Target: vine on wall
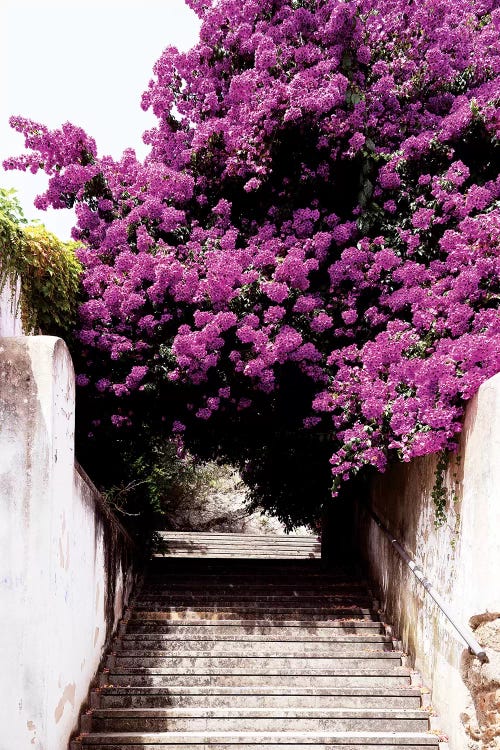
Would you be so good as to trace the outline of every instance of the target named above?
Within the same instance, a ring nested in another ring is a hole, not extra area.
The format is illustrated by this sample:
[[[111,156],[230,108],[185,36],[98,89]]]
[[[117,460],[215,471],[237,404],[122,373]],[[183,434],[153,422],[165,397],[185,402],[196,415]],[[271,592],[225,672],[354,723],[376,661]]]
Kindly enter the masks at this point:
[[[19,305],[23,330],[27,333],[39,330],[46,334],[64,335],[72,329],[76,320],[80,276],[82,269],[75,255],[76,243],[62,241],[40,224],[28,224],[13,191],[0,188],[0,292],[9,280],[14,289],[18,278],[20,282],[20,296]]]
[[[460,464],[461,458],[459,454],[454,454],[446,449],[437,454],[437,460],[434,485],[432,490],[431,495],[435,508],[435,517],[434,524],[436,529],[441,528],[448,520],[447,508],[448,504],[456,506],[459,500],[457,491],[458,479],[458,475],[456,470],[452,472],[450,479],[453,483],[454,487],[450,489],[447,484],[446,479],[453,454],[456,467]],[[453,532],[457,536],[460,523],[460,515],[455,506],[455,523],[453,527]],[[456,536],[452,540],[452,548],[456,543]]]

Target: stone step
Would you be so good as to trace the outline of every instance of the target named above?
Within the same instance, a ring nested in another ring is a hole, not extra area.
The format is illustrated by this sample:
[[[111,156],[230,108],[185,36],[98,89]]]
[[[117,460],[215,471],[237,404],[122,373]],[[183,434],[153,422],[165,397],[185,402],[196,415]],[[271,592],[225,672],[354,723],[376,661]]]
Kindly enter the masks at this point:
[[[232,565],[236,562],[241,564],[253,560],[256,553],[262,560],[278,561],[282,560],[284,565],[288,562],[295,564],[301,561],[320,561],[321,546],[318,542],[313,545],[297,545],[291,546],[281,545],[241,544],[237,545],[213,543],[209,544],[193,544],[180,541],[167,541],[151,560],[155,561],[173,555],[185,555],[191,558],[205,559],[206,555],[211,558],[213,553],[224,556]]]
[[[321,559],[321,545],[317,544],[313,546],[291,546],[279,545],[275,546],[251,545],[246,546],[214,543],[210,544],[192,544],[188,542],[173,542],[167,541],[162,549],[153,554],[153,559],[184,558],[195,557],[193,558],[230,559],[239,558],[245,560],[263,559],[282,560]]]
[[[96,732],[201,731],[330,731],[357,732],[364,731],[407,732],[425,732],[429,727],[428,714],[421,710],[393,709],[265,709],[250,708],[224,709],[196,708],[187,709],[177,708],[143,709],[96,709],[87,714],[81,726],[82,731]]]
[[[286,685],[292,681],[295,687],[350,687],[374,687],[395,688],[410,686],[411,671],[404,667],[393,667],[384,665],[377,668],[363,668],[353,669],[345,668],[316,670],[304,669],[269,670],[265,672],[241,668],[235,669],[215,669],[205,670],[198,667],[180,672],[176,669],[160,668],[124,668],[114,667],[100,674],[101,686],[169,686],[173,685],[192,686],[257,686],[261,685],[272,686]]]
[[[136,656],[140,656],[145,650],[151,654],[165,655],[170,651],[189,653],[194,652],[202,652],[234,654],[242,651],[246,653],[250,651],[255,655],[278,654],[288,654],[296,652],[310,654],[337,653],[342,654],[355,652],[362,654],[375,651],[393,651],[393,643],[391,639],[384,636],[372,636],[364,637],[340,636],[330,639],[305,639],[271,640],[262,636],[239,638],[201,639],[173,638],[168,636],[153,638],[124,636],[113,644],[113,652]]]
[[[77,750],[81,747],[96,747],[101,750],[155,750],[166,745],[172,750],[205,750],[209,747],[213,750],[255,750],[257,744],[261,750],[271,750],[278,747],[282,750],[293,750],[298,746],[314,746],[316,750],[329,749],[337,747],[346,750],[416,750],[423,748],[439,747],[438,738],[433,734],[406,732],[287,732],[263,733],[247,732],[166,732],[164,733],[98,733],[85,735],[72,743],[71,750]]]
[[[240,539],[244,540],[255,539],[259,540],[282,541],[291,542],[299,540],[314,541],[318,541],[318,537],[313,534],[253,534],[226,532],[213,532],[170,530],[166,530],[157,532],[161,535],[170,538],[183,538],[192,537],[197,540],[206,538],[210,539],[219,538],[226,538],[236,540]]]
[[[253,547],[258,547],[274,549],[300,549],[320,546],[320,542],[317,537],[297,537],[293,538],[285,537],[262,537],[239,535],[241,536],[234,536],[230,534],[225,535],[209,534],[202,536],[186,534],[181,534],[175,535],[164,532],[160,532],[159,536],[165,544],[180,545],[184,545],[193,547],[216,546],[224,546],[245,549]]]
[[[231,559],[235,556],[233,552],[210,551],[210,550],[201,552],[200,550],[188,551],[179,550],[170,552],[166,551],[161,553],[157,552],[152,555],[154,559],[162,558],[163,559],[188,559],[191,557],[198,559],[201,557],[208,559]],[[263,560],[270,559],[281,560],[289,559],[292,557],[291,553],[283,554],[276,553],[270,554],[255,552],[253,553],[249,551],[244,558],[250,560]],[[305,554],[297,552],[293,556],[297,559],[305,558]],[[319,551],[315,553],[307,553],[308,557],[314,555],[319,558],[321,553]]]
[[[170,569],[179,571],[185,574],[195,570],[206,572],[223,569],[229,572],[246,572],[254,567],[256,573],[273,571],[278,574],[288,572],[294,569],[305,575],[316,574],[323,572],[335,576],[347,575],[350,577],[359,572],[359,567],[348,565],[325,571],[325,563],[319,557],[278,559],[271,557],[261,560],[250,560],[246,557],[235,556],[230,559],[222,560],[208,560],[203,557],[197,559],[193,557],[186,559],[164,559],[160,556],[151,558],[148,565],[148,570],[157,572],[159,570]]]
[[[283,620],[275,623],[269,620],[224,620],[220,619],[204,620],[172,620],[171,618],[151,617],[139,619],[135,618],[123,623],[122,628],[127,635],[146,634],[177,634],[188,639],[200,636],[216,638],[222,636],[229,635],[236,637],[252,634],[257,635],[268,636],[275,639],[285,637],[302,637],[306,634],[311,637],[326,638],[339,634],[348,635],[354,634],[383,633],[383,626],[380,621],[348,618],[328,621],[295,621]]]
[[[229,573],[225,571],[215,571],[211,573],[182,575],[172,571],[166,571],[162,574],[155,576],[149,574],[143,584],[143,588],[156,592],[169,592],[178,590],[185,591],[193,590],[202,593],[206,591],[242,590],[252,592],[266,591],[272,594],[276,591],[296,590],[303,593],[327,592],[341,590],[354,590],[367,589],[368,585],[365,581],[358,579],[334,578],[326,580],[320,576],[303,576],[296,572],[290,572],[283,576],[273,575],[242,573],[238,575]]]
[[[151,604],[168,607],[173,606],[190,606],[194,603],[201,607],[201,605],[222,607],[231,606],[253,606],[260,607],[265,606],[278,608],[290,606],[305,608],[317,606],[317,608],[326,608],[330,606],[349,605],[368,606],[373,601],[367,592],[354,592],[328,593],[312,595],[299,595],[292,592],[287,595],[282,594],[272,595],[238,592],[223,594],[214,590],[214,592],[202,594],[191,594],[187,592],[174,594],[167,594],[139,592],[131,602],[132,606],[139,607],[149,606]]]
[[[366,592],[367,584],[363,582],[356,583],[349,581],[335,581],[328,585],[318,582],[295,582],[287,580],[282,582],[268,583],[262,583],[251,581],[244,583],[240,581],[234,582],[223,580],[218,576],[200,582],[191,578],[180,581],[171,581],[153,584],[147,582],[139,589],[140,593],[157,594],[187,593],[196,595],[208,593],[222,594],[242,591],[247,594],[270,595],[283,594],[287,595],[291,592],[299,596],[310,596],[314,594],[350,592]]]
[[[355,750],[416,750],[438,746],[438,738],[429,731],[428,713],[422,709],[422,692],[412,686],[412,672],[407,669],[379,617],[365,581],[354,566],[326,570],[319,556],[320,545],[315,537],[302,538],[163,532],[169,552],[152,560],[119,628],[104,669],[98,676],[99,687],[90,694],[91,709],[82,719],[80,737],[72,743],[71,750],[87,747],[101,750],[199,750],[289,750],[303,748]]]
[[[285,541],[273,542],[272,543],[257,539],[253,540],[232,540],[220,538],[203,540],[163,538],[163,547],[178,549],[184,549],[196,551],[202,551],[213,548],[232,551],[235,557],[245,557],[247,552],[255,549],[262,550],[270,553],[270,557],[276,551],[285,554],[299,553],[317,550],[321,548],[321,543],[316,540],[305,540],[294,542]]]
[[[132,612],[155,611],[174,612],[178,611],[209,612],[221,612],[225,611],[234,612],[262,612],[266,614],[277,613],[303,613],[307,618],[311,614],[319,613],[356,612],[371,613],[373,609],[373,599],[366,597],[345,597],[328,600],[317,598],[302,602],[298,599],[293,597],[276,601],[252,599],[241,599],[235,598],[226,600],[214,598],[204,600],[200,598],[177,598],[173,600],[155,597],[147,599],[141,598],[130,602],[130,608]]]
[[[335,579],[354,580],[360,578],[359,569],[352,566],[326,570],[324,562],[317,558],[280,560],[271,558],[262,560],[249,560],[245,558],[236,558],[221,560],[209,560],[202,558],[165,559],[158,557],[150,559],[147,569],[147,575],[164,575],[166,571],[175,573],[185,577],[198,573],[209,576],[222,571],[229,575],[241,575],[251,573],[262,576],[276,575],[278,579],[297,574],[304,578],[318,577],[324,574],[329,581]]]
[[[281,535],[253,535],[239,534],[216,532],[215,533],[205,532],[160,531],[158,534],[163,541],[170,542],[188,543],[197,544],[209,544],[218,543],[227,544],[235,546],[248,544],[292,547],[298,545],[313,545],[319,543],[319,537],[314,535],[303,536]]]
[[[196,540],[163,538],[163,546],[168,551],[182,550],[190,552],[201,553],[212,550],[218,550],[222,552],[229,552],[235,557],[247,558],[248,553],[252,554],[255,551],[260,551],[273,559],[276,555],[294,555],[298,554],[307,558],[310,553],[320,551],[321,543],[316,540],[312,541],[300,541],[291,543],[286,541],[271,543],[259,540],[236,541],[223,539],[217,539],[202,541]],[[162,554],[163,548],[158,553]]]
[[[299,555],[307,558],[321,551],[321,544],[317,541],[310,542],[304,541],[291,543],[287,542],[270,543],[258,540],[238,541],[233,541],[221,539],[202,541],[194,541],[187,539],[169,539],[163,539],[163,544],[159,552],[160,557],[164,551],[179,551],[201,554],[214,550],[230,553],[233,557],[239,557],[245,559],[254,552],[258,551],[272,559],[278,556]]]
[[[214,577],[195,584],[192,579],[184,581],[178,581],[168,586],[157,584],[152,585],[148,584],[137,590],[137,595],[172,596],[183,594],[188,594],[198,596],[234,595],[253,596],[303,596],[307,598],[315,596],[362,595],[368,593],[368,586],[362,582],[354,586],[352,582],[333,582],[326,586],[317,582],[305,582],[301,581],[294,584],[292,581],[277,583],[273,586],[267,585],[265,581],[256,581],[251,585],[245,585],[244,581],[231,581],[221,580],[219,576]]]
[[[211,570],[205,569],[201,571],[168,569],[167,564],[176,562],[166,560],[162,562],[166,569],[155,574],[152,570],[148,573],[143,585],[157,590],[161,588],[168,590],[181,586],[189,590],[192,586],[197,591],[211,585],[220,589],[231,587],[236,588],[249,586],[250,590],[266,588],[294,587],[304,590],[326,590],[338,587],[357,589],[361,586],[367,586],[366,582],[359,577],[337,576],[330,577],[326,574],[305,575],[303,571],[292,570],[281,573],[270,571],[264,571],[236,570],[217,569]],[[186,563],[191,561],[186,559]]]
[[[246,590],[242,587],[237,589],[223,591],[206,588],[204,592],[199,593],[181,589],[177,591],[164,592],[156,591],[138,591],[130,603],[142,603],[150,601],[163,604],[167,606],[174,604],[206,604],[211,607],[215,604],[230,605],[234,604],[250,606],[256,605],[260,607],[268,603],[272,608],[276,605],[312,607],[316,604],[321,607],[345,602],[351,604],[361,604],[366,607],[366,602],[372,602],[373,598],[367,589],[359,589],[355,591],[348,589],[333,591],[309,591],[305,593],[295,590],[270,592]]]
[[[162,577],[167,571],[179,577],[189,578],[198,573],[202,576],[212,576],[216,573],[223,573],[230,576],[241,576],[250,572],[261,578],[276,576],[278,580],[291,573],[296,573],[302,580],[313,580],[323,577],[329,581],[359,581],[362,577],[359,568],[350,565],[342,568],[325,568],[325,562],[314,557],[307,560],[248,560],[237,556],[231,560],[207,560],[203,558],[172,559],[164,560],[159,557],[149,559],[146,571],[148,577]]]
[[[131,619],[156,619],[160,620],[177,619],[215,619],[222,620],[229,619],[246,620],[266,619],[272,621],[286,620],[311,622],[341,619],[351,617],[373,619],[377,618],[377,613],[370,608],[353,605],[333,605],[329,607],[286,607],[282,606],[278,609],[273,609],[269,607],[247,606],[236,607],[206,606],[202,608],[174,606],[163,606],[159,604],[149,603],[142,607],[137,605],[131,608]]]
[[[157,558],[150,560],[146,572],[148,582],[165,583],[165,577],[167,573],[177,579],[211,578],[222,573],[229,578],[241,579],[250,574],[258,580],[273,580],[277,582],[288,580],[318,581],[323,580],[328,583],[335,581],[353,582],[360,581],[362,577],[357,570],[326,570],[321,560],[311,559],[307,561],[253,560],[238,559],[226,560],[211,560],[191,558],[185,559],[167,559]]]
[[[246,549],[250,547],[261,547],[267,549],[283,549],[288,550],[309,548],[320,546],[321,543],[318,537],[296,537],[292,539],[285,537],[269,537],[241,536],[208,534],[203,537],[193,536],[174,536],[164,532],[160,532],[160,537],[165,544],[182,545],[188,546],[192,548],[199,547],[215,546]]]
[[[256,551],[260,550],[272,557],[276,554],[291,555],[298,554],[303,555],[307,558],[310,554],[321,550],[321,544],[317,537],[280,537],[260,536],[247,537],[243,535],[221,534],[199,534],[177,532],[173,534],[168,532],[158,532],[160,537],[168,551],[172,550],[201,555],[212,550],[229,551],[233,557],[252,555]]]
[[[288,707],[315,708],[387,708],[385,707],[416,709],[421,706],[422,699],[420,690],[413,688],[327,688],[293,687],[289,685],[274,687],[264,685],[260,687],[186,687],[175,685],[167,688],[135,687],[121,687],[101,688],[91,693],[91,707],[95,708],[190,707],[273,708],[280,709]]]
[[[367,668],[377,668],[382,665],[401,666],[401,654],[397,652],[375,652],[364,655],[355,652],[340,654],[304,655],[300,653],[284,655],[257,655],[251,651],[231,655],[223,654],[208,654],[202,651],[192,652],[187,655],[182,652],[166,652],[162,655],[144,651],[135,657],[124,652],[119,652],[108,657],[107,666],[111,668],[138,668],[143,667],[152,668],[173,669],[188,673],[192,669],[212,670],[239,669],[254,671],[296,669],[333,669],[347,665],[350,669]]]
[[[284,644],[290,647],[297,643],[304,647],[339,645],[350,643],[355,645],[392,643],[392,638],[381,631],[379,627],[372,628],[358,627],[355,633],[341,627],[323,628],[321,634],[317,635],[317,629],[313,628],[308,633],[306,628],[264,626],[264,633],[246,631],[242,628],[220,625],[186,625],[179,623],[172,625],[165,633],[125,633],[114,640],[123,648],[143,648],[149,648],[146,643],[154,643],[153,648],[162,648],[161,643],[168,644],[164,647],[168,649],[173,642],[192,644],[200,643],[202,648],[210,648],[212,644],[233,645],[251,643],[264,645],[271,644]],[[380,622],[370,624],[380,626]],[[280,635],[275,634],[279,631]]]
[[[298,571],[287,571],[282,574],[269,572],[263,573],[242,571],[238,573],[224,570],[204,571],[193,571],[188,574],[166,569],[160,574],[156,575],[149,573],[143,584],[144,587],[156,591],[173,591],[177,589],[198,591],[231,589],[268,590],[271,594],[275,590],[297,589],[301,591],[333,591],[339,588],[356,590],[367,587],[367,583],[359,578],[337,577],[325,580],[322,575],[304,576]],[[165,560],[165,567],[169,561]]]

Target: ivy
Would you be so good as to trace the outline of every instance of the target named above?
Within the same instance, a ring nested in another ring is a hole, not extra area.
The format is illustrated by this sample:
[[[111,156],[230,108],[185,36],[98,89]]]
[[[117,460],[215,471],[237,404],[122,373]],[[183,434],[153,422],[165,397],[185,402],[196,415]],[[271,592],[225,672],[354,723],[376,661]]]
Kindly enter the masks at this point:
[[[64,335],[70,332],[76,321],[81,266],[75,255],[76,243],[61,241],[42,225],[28,224],[12,191],[0,188],[0,292],[9,281],[14,289],[18,278],[20,282],[19,306],[23,330],[27,333],[39,330],[46,334]]]
[[[446,473],[449,467],[450,455],[449,451],[444,450],[438,453],[438,458],[436,467],[434,484],[431,495],[435,508],[435,514],[434,525],[436,529],[441,528],[446,521],[446,506],[448,494],[445,482]]]

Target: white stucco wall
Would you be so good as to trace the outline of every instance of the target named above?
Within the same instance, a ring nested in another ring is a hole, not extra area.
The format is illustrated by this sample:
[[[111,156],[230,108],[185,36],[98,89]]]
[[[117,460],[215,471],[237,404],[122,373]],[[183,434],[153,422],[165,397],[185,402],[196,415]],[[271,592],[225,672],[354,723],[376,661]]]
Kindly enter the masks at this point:
[[[20,289],[20,285],[19,280],[13,290],[11,283],[7,280],[0,293],[0,337],[19,336],[23,335],[20,313],[18,309],[18,304]]]
[[[79,712],[112,631],[126,604],[133,580],[132,545],[125,532],[104,507],[90,481],[74,465],[74,375],[70,355],[64,343],[58,338],[36,336],[0,339],[0,611],[0,721],[2,750],[66,750],[70,733],[76,729]]]
[[[446,477],[448,495],[446,524],[435,529],[435,510],[431,495],[435,480],[437,456],[427,456],[406,464],[396,465],[373,481],[370,501],[373,508],[395,537],[399,540],[454,611],[460,622],[467,625],[473,616],[500,613],[500,374],[485,383],[468,405],[457,458],[452,459]],[[393,549],[381,531],[358,505],[357,531],[358,545],[381,596],[382,606],[403,642],[404,647],[432,693],[432,702],[439,714],[441,727],[448,733],[451,750],[500,748],[500,727],[483,731],[479,725],[500,720],[500,673],[493,675],[499,655],[490,649],[491,664],[481,668],[474,666],[464,643]],[[486,700],[497,702],[498,716],[479,716],[487,693],[492,695]],[[483,686],[483,695],[468,690],[471,664]],[[493,744],[480,739],[494,734]]]

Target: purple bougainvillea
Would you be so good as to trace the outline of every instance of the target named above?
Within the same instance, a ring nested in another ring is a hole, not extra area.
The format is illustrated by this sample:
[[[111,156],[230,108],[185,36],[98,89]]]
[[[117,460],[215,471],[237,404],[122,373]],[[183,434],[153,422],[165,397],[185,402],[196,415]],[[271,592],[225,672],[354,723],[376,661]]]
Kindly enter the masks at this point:
[[[202,20],[200,42],[186,54],[168,47],[158,61],[141,105],[157,116],[159,124],[143,136],[151,151],[142,164],[130,149],[118,162],[98,155],[94,141],[73,125],[54,132],[21,117],[12,118],[12,126],[25,136],[28,154],[8,160],[7,167],[47,171],[50,183],[38,206],[76,206],[78,223],[72,235],[84,244],[79,256],[85,268],[78,338],[87,362],[79,382],[117,400],[113,422],[117,427],[135,418],[119,406],[133,390],[152,388],[160,380],[193,384],[196,402],[166,417],[178,437],[195,414],[201,421],[252,409],[254,397],[277,392],[283,365],[293,365],[311,383],[314,394],[302,418],[303,429],[323,434],[330,442],[334,488],[367,464],[383,470],[391,453],[404,460],[451,446],[460,428],[464,402],[500,367],[499,279],[500,275],[500,3],[496,0],[341,0],[189,0]]]

